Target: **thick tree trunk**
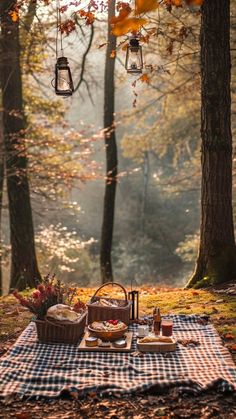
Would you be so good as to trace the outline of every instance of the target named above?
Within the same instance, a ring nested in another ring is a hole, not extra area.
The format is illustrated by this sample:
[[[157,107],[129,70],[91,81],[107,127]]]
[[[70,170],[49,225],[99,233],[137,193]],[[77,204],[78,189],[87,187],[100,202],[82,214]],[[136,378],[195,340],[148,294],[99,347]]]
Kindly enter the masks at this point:
[[[230,73],[231,66],[230,55],[230,0],[205,0],[202,7],[201,38],[201,58],[202,92],[201,128],[202,142],[202,180],[201,203],[201,222],[199,254],[195,272],[189,282],[188,287],[194,286],[198,287],[222,282],[236,278],[236,253],[232,209],[232,145],[231,122]]]
[[[2,208],[3,194],[4,174],[4,144],[3,123],[3,113],[1,109],[0,112],[0,248],[2,244],[2,230],[1,226],[2,214]],[[2,267],[2,258],[1,247],[0,250],[0,296],[2,295],[3,291]],[[2,108],[2,104],[0,100],[0,105]],[[0,68],[0,72],[1,74],[1,70]]]
[[[19,21],[14,22],[9,13],[14,7],[17,1],[7,0],[2,0],[1,5],[2,59],[2,75],[1,80],[3,96],[4,126],[5,156],[10,222],[10,233],[12,253],[11,268],[11,276],[10,289],[14,288],[23,289],[27,286],[32,287],[40,277],[36,259],[32,213],[30,201],[30,193],[27,172],[27,160],[26,151],[24,146],[25,120],[23,106],[22,87],[22,83],[20,62]]]
[[[105,135],[106,157],[106,178],[104,202],[103,218],[102,229],[100,259],[102,283],[114,280],[113,279],[111,255],[114,219],[116,187],[117,181],[117,165],[118,167],[117,152],[114,118],[115,100],[115,85],[114,80],[115,58],[111,58],[112,51],[114,51],[116,47],[116,37],[111,34],[111,30],[110,21],[111,17],[115,15],[115,0],[110,0],[108,14],[108,42],[106,54],[105,71],[104,102],[104,123]]]

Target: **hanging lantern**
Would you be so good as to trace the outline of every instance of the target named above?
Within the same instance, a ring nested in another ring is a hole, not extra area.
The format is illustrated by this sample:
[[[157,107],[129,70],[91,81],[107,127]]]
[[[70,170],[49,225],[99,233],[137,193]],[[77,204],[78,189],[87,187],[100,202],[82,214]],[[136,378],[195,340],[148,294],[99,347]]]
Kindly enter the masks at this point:
[[[55,69],[55,92],[57,95],[66,96],[71,96],[74,90],[70,67],[69,66],[68,61],[66,57],[59,57],[56,64]]]
[[[129,42],[129,44],[127,48],[126,57],[125,67],[127,71],[127,73],[134,74],[138,74],[142,73],[143,68],[143,64],[142,47],[139,43],[139,39],[135,38],[131,38]]]

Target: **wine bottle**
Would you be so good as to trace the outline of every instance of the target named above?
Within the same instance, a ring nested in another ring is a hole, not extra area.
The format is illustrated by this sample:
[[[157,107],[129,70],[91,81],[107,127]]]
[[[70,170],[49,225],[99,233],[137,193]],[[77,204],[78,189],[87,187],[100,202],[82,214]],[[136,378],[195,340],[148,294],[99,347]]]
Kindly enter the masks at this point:
[[[160,308],[156,308],[154,309],[153,318],[153,330],[155,335],[160,335],[161,327],[161,319]]]

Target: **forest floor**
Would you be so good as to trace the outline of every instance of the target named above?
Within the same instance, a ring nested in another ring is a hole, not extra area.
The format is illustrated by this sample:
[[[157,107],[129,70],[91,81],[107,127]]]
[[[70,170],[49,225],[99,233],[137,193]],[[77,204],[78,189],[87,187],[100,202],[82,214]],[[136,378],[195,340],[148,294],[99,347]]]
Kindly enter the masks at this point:
[[[72,395],[50,400],[46,399],[37,400],[18,400],[14,398],[10,398],[0,405],[0,418],[4,419],[13,418],[24,419],[39,418],[56,419],[93,418],[121,419],[126,418],[140,419],[148,417],[167,419],[189,418],[204,419],[213,418],[232,419],[236,417],[235,396],[231,394],[225,395],[212,392],[197,397],[180,395],[175,389],[167,393],[156,395],[150,394],[142,394],[130,397],[121,397],[99,398],[93,394],[79,400]],[[162,314],[172,313],[185,314],[201,314],[208,315],[218,331],[224,343],[232,354],[234,361],[236,361],[236,285],[229,284],[224,289],[204,290],[185,290],[177,288],[144,286],[140,288],[140,315],[151,314],[156,306],[160,307]],[[29,322],[31,317],[30,313],[18,304],[12,295],[0,298],[0,356],[5,355],[16,339]],[[91,288],[79,289],[79,297],[86,302],[93,294],[95,290]]]

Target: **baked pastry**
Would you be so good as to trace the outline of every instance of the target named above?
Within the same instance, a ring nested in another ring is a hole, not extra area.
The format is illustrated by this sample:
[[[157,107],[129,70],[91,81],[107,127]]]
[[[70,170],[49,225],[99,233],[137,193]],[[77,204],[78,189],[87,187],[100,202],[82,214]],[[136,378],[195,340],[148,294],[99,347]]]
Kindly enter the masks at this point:
[[[161,336],[155,337],[157,336],[145,336],[144,338],[140,339],[139,338],[139,343],[159,343],[157,342],[164,343],[172,343],[173,341],[171,337]]]
[[[47,311],[47,317],[49,317],[58,320],[63,321],[65,320],[74,322],[77,321],[80,316],[81,315],[72,310],[69,306],[62,304],[56,304],[58,305],[51,306]]]

